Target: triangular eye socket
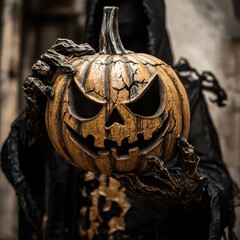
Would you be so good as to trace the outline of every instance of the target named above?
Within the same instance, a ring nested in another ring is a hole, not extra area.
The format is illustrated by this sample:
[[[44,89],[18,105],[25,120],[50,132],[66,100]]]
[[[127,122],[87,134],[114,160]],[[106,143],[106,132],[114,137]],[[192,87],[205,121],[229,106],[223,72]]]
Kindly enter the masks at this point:
[[[80,90],[79,89],[75,82],[75,81],[72,80],[69,87],[68,94],[68,108],[70,112],[74,117],[87,119],[92,118],[98,115],[98,113],[102,110],[103,106],[104,105],[97,102],[96,102],[84,95],[84,93]]]
[[[165,95],[163,83],[160,80],[158,75],[155,75],[151,81],[151,82],[147,89],[138,97],[133,101],[129,103],[126,104],[127,108],[129,108],[131,112],[137,115],[143,116],[146,117],[150,117],[161,113],[165,108]]]

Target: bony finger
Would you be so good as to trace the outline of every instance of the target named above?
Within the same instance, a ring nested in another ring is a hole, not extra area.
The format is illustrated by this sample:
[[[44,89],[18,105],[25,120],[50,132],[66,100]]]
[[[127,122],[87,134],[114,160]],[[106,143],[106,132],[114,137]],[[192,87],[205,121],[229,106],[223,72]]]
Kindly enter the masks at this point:
[[[159,172],[163,170],[164,170],[165,166],[164,168],[164,162],[162,160],[155,156],[148,156],[147,159],[148,164],[153,171],[154,169],[154,172]]]
[[[119,178],[118,180],[128,191],[134,195],[139,196],[148,196],[148,190],[147,190],[149,186],[145,184],[142,180],[141,176],[138,175],[133,173],[129,173],[127,174],[122,174],[124,177]]]
[[[73,45],[74,43],[72,40],[64,38],[57,38],[53,46],[56,45],[60,44],[65,45]]]
[[[121,185],[130,191],[131,193],[136,195],[137,194],[136,189],[136,187],[134,183],[132,182],[134,182],[133,175],[135,174],[130,174],[128,173],[124,174],[114,173],[110,176],[112,177],[117,180],[117,181],[121,183]]]
[[[37,76],[47,77],[51,77],[52,73],[50,66],[45,62],[44,62],[40,60],[38,60],[32,67],[29,76],[30,76],[34,77],[32,76],[39,77]]]
[[[46,86],[45,89],[45,94],[48,98],[52,99],[53,98],[55,93],[54,92],[53,88],[49,86]]]
[[[151,169],[155,174],[155,175],[159,177],[164,175],[165,177],[163,178],[169,178],[169,173],[167,168],[165,168],[164,163],[161,159],[156,158],[152,158],[148,160],[149,166],[150,164]]]
[[[66,73],[71,74],[71,75],[75,73],[75,70],[71,64],[67,61],[66,57],[56,52],[55,50],[51,49],[44,54],[40,57],[40,60],[43,61],[52,66],[58,68],[62,71]]]
[[[81,45],[76,45],[69,48],[68,51],[68,55],[75,57],[79,57],[85,55],[91,55],[95,54],[95,50],[88,44],[79,44]]]
[[[38,92],[39,91],[47,97],[51,99],[52,99],[54,95],[54,91],[52,87],[51,86],[47,86],[43,84],[41,80],[38,78],[33,77],[29,77],[24,81],[23,86],[23,88],[26,94],[32,95],[34,93],[34,89],[36,91],[38,88]]]
[[[178,187],[173,178],[168,170],[164,165],[164,163],[161,159],[152,156],[147,158],[148,162],[149,166],[150,164],[151,169],[155,174],[159,180],[163,183],[164,183],[172,189],[174,189],[178,188]]]
[[[51,49],[56,51],[57,52],[66,56],[74,52],[76,48],[77,44],[76,44],[71,40],[63,38],[58,38],[55,42],[53,46],[52,45]]]
[[[185,172],[187,176],[193,179],[197,179],[198,180],[202,178],[202,176],[199,171],[198,165],[199,163],[199,159],[196,159],[196,161],[185,160],[184,162],[185,164]]]
[[[180,150],[182,155],[184,159],[191,159],[194,154],[195,156],[195,150],[193,146],[188,142],[186,138],[185,138],[180,135],[178,135],[177,139],[179,150]]]
[[[58,38],[55,43],[52,47],[51,49],[57,52],[66,56],[72,55],[73,56],[80,56],[90,54],[94,54],[95,52],[95,51],[90,45],[86,43],[84,44],[80,44],[80,45],[75,43],[71,40],[67,39],[64,39]]]
[[[182,148],[185,148],[189,146],[190,145],[187,140],[187,139],[180,135],[178,135],[177,138],[178,146]]]
[[[121,184],[125,185],[126,182],[129,182],[132,176],[132,174],[130,173],[112,173],[111,177],[115,179],[121,183]]]
[[[83,43],[85,44],[80,44],[79,47],[80,51],[78,52],[82,55],[91,55],[96,53],[94,49],[87,43]]]
[[[112,173],[111,177],[117,180],[123,178],[124,176],[124,174],[114,173]]]

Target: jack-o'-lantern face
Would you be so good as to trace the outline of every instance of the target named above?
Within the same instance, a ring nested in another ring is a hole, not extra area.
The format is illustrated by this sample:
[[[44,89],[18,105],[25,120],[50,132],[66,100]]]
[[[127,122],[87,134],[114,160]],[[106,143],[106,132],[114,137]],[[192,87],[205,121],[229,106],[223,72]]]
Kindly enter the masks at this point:
[[[71,59],[72,64],[77,71],[73,77],[60,73],[55,76],[53,87],[55,91],[55,98],[48,102],[46,113],[46,123],[49,135],[55,147],[60,154],[75,165],[90,171],[109,174],[117,172],[144,171],[147,167],[146,156],[155,155],[166,161],[171,157],[174,151],[177,135],[187,136],[189,129],[189,108],[186,94],[182,85],[174,72],[167,64],[152,56],[145,54],[126,53],[122,54],[108,54],[103,53]]]

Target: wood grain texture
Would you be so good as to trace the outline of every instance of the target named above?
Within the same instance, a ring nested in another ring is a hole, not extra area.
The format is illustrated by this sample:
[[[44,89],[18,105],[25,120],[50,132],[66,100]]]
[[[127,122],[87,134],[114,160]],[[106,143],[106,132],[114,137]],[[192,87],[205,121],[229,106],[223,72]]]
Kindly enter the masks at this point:
[[[176,139],[179,134],[187,137],[189,129],[189,105],[185,90],[180,81],[170,66],[153,56],[141,53],[134,53],[123,48],[118,31],[116,31],[117,9],[108,7],[104,13],[104,19],[100,36],[100,50],[98,54],[83,56],[77,58],[69,59],[76,70],[73,78],[58,71],[53,80],[53,88],[55,92],[55,96],[53,100],[48,101],[46,113],[46,124],[49,135],[56,149],[63,157],[79,167],[94,172],[109,174],[116,172],[144,171],[148,167],[146,157],[151,155],[158,156],[164,161],[168,161],[172,157],[176,144]]]

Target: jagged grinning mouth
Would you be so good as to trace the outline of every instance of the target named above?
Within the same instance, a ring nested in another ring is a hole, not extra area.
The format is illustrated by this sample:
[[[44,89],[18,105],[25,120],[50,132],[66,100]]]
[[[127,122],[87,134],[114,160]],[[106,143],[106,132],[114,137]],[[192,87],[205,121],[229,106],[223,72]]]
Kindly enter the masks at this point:
[[[86,138],[77,133],[66,123],[68,133],[71,139],[82,149],[92,156],[96,158],[100,155],[108,155],[111,153],[113,153],[120,158],[125,156],[126,159],[129,155],[129,151],[139,151],[139,154],[146,154],[149,152],[160,143],[165,135],[166,135],[169,128],[170,122],[171,116],[170,118],[171,113],[169,113],[167,117],[164,121],[162,125],[158,130],[154,132],[151,139],[147,140],[144,139],[144,135],[141,133],[137,134],[138,140],[132,143],[128,143],[128,138],[123,138],[121,146],[117,146],[116,142],[109,140],[104,140],[105,148],[101,148],[94,146],[94,138],[91,134]]]

